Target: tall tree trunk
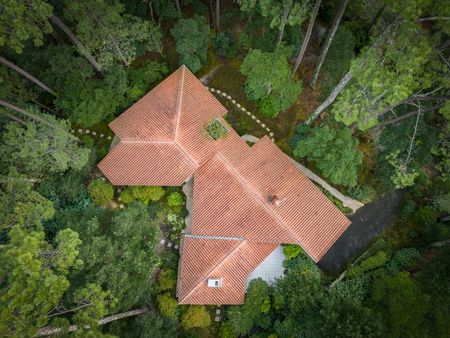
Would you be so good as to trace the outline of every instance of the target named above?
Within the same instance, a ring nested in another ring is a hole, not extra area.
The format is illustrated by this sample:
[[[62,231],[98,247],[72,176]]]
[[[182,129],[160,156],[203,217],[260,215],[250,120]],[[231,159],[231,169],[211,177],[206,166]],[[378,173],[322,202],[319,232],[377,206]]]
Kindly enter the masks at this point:
[[[180,5],[179,0],[175,0],[175,3],[177,11],[181,14],[182,14],[181,8]]]
[[[220,0],[216,0],[215,13],[215,17],[216,23],[215,21],[216,27],[216,32],[219,32],[220,30]]]
[[[279,32],[276,45],[276,49],[278,49],[281,44],[283,36],[284,36],[285,25],[286,25],[291,6],[292,6],[292,0],[288,0],[283,2],[284,10],[283,8],[283,13],[280,24],[279,28]]]
[[[52,22],[63,31],[66,33],[66,34],[78,49],[81,55],[83,55],[88,61],[96,70],[97,72],[101,72],[101,67],[98,63],[94,58],[81,43],[73,32],[71,32],[69,28],[57,17],[54,15],[52,15],[49,17]]]
[[[209,0],[208,2],[209,6],[209,24],[210,28],[213,28],[214,14],[214,2],[213,0]]]
[[[150,17],[153,22],[155,21],[154,18],[154,14],[152,1],[149,1],[149,11]]]
[[[0,63],[1,63],[8,67],[17,72],[40,87],[42,89],[55,96],[57,96],[56,92],[51,89],[36,78],[16,65],[9,61],[3,57],[0,56]]]
[[[316,66],[310,85],[313,89],[315,87],[320,71],[326,56],[335,34],[349,0],[341,0],[338,10],[334,18],[331,26],[328,33],[323,47]]]
[[[78,142],[79,142],[79,139],[58,125],[52,123],[44,119],[37,115],[24,110],[16,106],[2,100],[0,100],[0,106],[2,106],[9,109],[22,114],[30,118],[40,122],[54,129],[56,129],[62,131],[66,133],[74,140]]]
[[[316,17],[318,13],[322,0],[317,0],[315,4],[315,6],[311,14],[311,17],[308,26],[306,34],[304,38],[302,46],[297,56],[293,69],[291,76],[291,80],[293,78],[301,62],[305,52],[311,36]]]
[[[98,325],[102,325],[118,320],[130,317],[139,315],[150,312],[149,308],[145,308],[137,309],[121,313],[106,317],[98,321]],[[62,328],[49,326],[49,327],[42,328],[37,331],[36,336],[50,336],[60,334],[66,332]],[[74,332],[78,330],[78,325],[71,325],[67,328],[67,332]],[[85,325],[84,328],[89,330],[90,326],[89,325]]]
[[[316,110],[308,119],[306,122],[306,125],[310,125],[320,114],[332,104],[338,95],[345,87],[352,78],[352,74],[348,71],[333,90],[329,96]]]

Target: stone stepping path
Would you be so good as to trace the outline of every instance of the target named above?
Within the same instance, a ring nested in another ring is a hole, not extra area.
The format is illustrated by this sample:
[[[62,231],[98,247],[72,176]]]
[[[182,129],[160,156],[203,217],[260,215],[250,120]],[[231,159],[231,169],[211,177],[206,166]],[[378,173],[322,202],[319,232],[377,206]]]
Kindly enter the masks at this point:
[[[97,133],[96,131],[92,131],[89,129],[71,129],[71,133],[74,134],[79,134],[83,135],[83,134],[95,136],[99,138],[110,140],[112,140],[112,136],[103,134],[102,133],[98,134]]]
[[[172,248],[174,250],[178,251],[179,249],[179,245],[175,243],[170,240],[163,237],[160,241],[160,244],[166,247],[167,248]]]
[[[221,311],[220,307],[216,309],[215,312],[215,319],[213,319],[217,322],[221,321],[222,320]]]
[[[249,116],[263,129],[267,132],[273,142],[275,141],[274,137],[274,133],[272,132],[270,128],[269,128],[253,114],[244,107],[235,101],[231,96],[224,92],[214,88],[210,87],[205,87],[213,93],[215,93],[227,99],[240,110],[245,113]]]

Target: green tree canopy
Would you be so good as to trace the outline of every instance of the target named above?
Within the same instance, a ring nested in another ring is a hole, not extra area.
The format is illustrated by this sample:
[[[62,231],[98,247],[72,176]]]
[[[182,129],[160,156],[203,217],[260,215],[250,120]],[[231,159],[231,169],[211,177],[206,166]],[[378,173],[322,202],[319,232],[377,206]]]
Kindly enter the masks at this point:
[[[204,22],[203,17],[195,16],[191,19],[180,19],[170,31],[171,35],[174,37],[176,44],[176,50],[180,57],[179,62],[180,65],[185,64],[194,74],[200,70],[202,64],[206,61],[208,44],[209,26]]]
[[[359,141],[352,136],[352,130],[346,127],[334,128],[327,126],[312,129],[296,142],[294,146],[294,156],[305,157],[310,161],[314,161],[322,174],[334,184],[350,186],[355,186],[357,182],[357,173],[359,165],[362,163],[362,156],[358,148]]]
[[[181,323],[182,327],[186,330],[193,328],[203,328],[208,327],[211,323],[211,317],[207,310],[205,306],[201,305],[190,305],[187,309],[183,314],[181,319]]]
[[[77,170],[81,169],[87,162],[89,154],[89,150],[81,146],[74,139],[70,133],[70,126],[68,122],[64,120],[58,120],[52,115],[46,114],[42,114],[36,111],[35,114],[59,127],[53,128],[35,120],[27,122],[25,126],[14,122],[8,123],[2,136],[0,148],[2,155],[1,161],[4,169],[12,166],[18,169],[22,173],[31,178],[39,179],[53,173],[63,172],[70,168]]]
[[[301,90],[301,83],[290,79],[290,68],[284,52],[263,52],[256,49],[249,52],[245,58],[241,68],[241,73],[247,76],[245,87],[245,91],[248,98],[257,102],[261,112],[264,116],[272,117],[276,117],[280,111],[284,110],[294,103]]]
[[[31,40],[35,46],[43,46],[44,34],[52,32],[52,28],[47,18],[53,13],[53,7],[47,1],[39,0],[1,0],[0,5],[1,9],[0,14],[0,46],[6,46],[12,48],[16,53],[21,53],[27,40]]]
[[[65,14],[68,18],[76,23],[76,29],[77,35],[83,44],[102,66],[105,69],[109,68],[118,61],[128,66],[135,58],[138,54],[138,45],[142,44],[144,50],[162,52],[162,46],[161,39],[162,35],[160,29],[151,20],[143,20],[137,17],[126,14],[124,5],[118,1],[94,0],[85,0],[81,1],[65,0],[66,5]]]

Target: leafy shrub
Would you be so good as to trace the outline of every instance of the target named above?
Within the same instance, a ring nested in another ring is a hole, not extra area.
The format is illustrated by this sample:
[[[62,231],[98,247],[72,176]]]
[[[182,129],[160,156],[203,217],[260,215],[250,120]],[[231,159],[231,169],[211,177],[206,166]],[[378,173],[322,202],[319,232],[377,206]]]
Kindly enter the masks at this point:
[[[89,184],[88,189],[90,195],[92,199],[96,205],[105,205],[109,203],[113,199],[114,193],[113,186],[108,182],[102,178],[95,179]]]
[[[237,51],[235,37],[233,33],[229,32],[219,32],[213,40],[213,43],[214,47],[219,55],[229,58],[233,58],[236,55]]]
[[[414,248],[406,248],[398,250],[394,253],[392,259],[388,262],[387,267],[388,272],[394,275],[402,271],[408,270],[414,267],[415,264],[420,257],[420,253]]]
[[[346,298],[356,303],[361,305],[367,293],[368,286],[369,282],[367,276],[363,274],[355,278],[347,279],[337,283],[335,287],[330,289],[331,295],[337,300]]]
[[[370,186],[366,185],[357,185],[355,186],[350,188],[348,192],[351,197],[364,203],[368,203],[372,201],[376,195],[376,191]]]
[[[303,249],[298,245],[289,244],[283,246],[283,252],[286,258],[290,260],[295,258],[303,252]]]
[[[159,291],[164,291],[174,289],[176,285],[176,274],[175,270],[171,269],[164,269],[162,270],[161,270],[158,277],[157,286]]]
[[[135,186],[131,187],[128,187],[122,191],[121,195],[121,199],[124,203],[129,204],[136,200],[141,202],[144,204],[148,204],[150,201],[155,202],[159,200],[164,196],[165,192],[163,188],[158,186]]]
[[[177,306],[177,300],[168,293],[163,293],[165,294],[158,295],[157,298],[157,302],[158,308],[161,314],[167,317],[174,317],[176,316]]]
[[[400,212],[400,217],[405,220],[406,219],[411,215],[413,214],[416,209],[416,204],[412,199],[408,199],[404,204]]]
[[[211,323],[211,318],[204,305],[190,305],[187,310],[182,316],[181,322],[181,326],[186,330],[193,328],[203,328],[208,327]]]
[[[208,123],[205,127],[205,130],[207,134],[211,139],[216,140],[217,140],[226,136],[228,132],[227,128],[217,119],[214,119]]]
[[[385,265],[389,258],[385,251],[379,251],[378,253],[364,260],[357,266],[353,268],[351,268],[348,274],[349,277],[353,277],[367,271],[373,270],[384,265]]]
[[[420,207],[415,214],[414,217],[415,222],[425,225],[432,225],[436,223],[437,219],[437,214],[435,210],[432,208],[427,206],[425,207]]]

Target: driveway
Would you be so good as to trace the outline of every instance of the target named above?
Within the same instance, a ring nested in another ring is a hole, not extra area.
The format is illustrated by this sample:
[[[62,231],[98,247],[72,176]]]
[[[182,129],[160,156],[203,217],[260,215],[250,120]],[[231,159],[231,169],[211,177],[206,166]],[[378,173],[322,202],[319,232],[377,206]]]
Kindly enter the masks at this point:
[[[362,207],[349,217],[352,223],[326,254],[318,263],[319,267],[326,273],[331,274],[336,272],[342,268],[356,255],[362,252],[372,241],[377,236],[388,226],[393,222],[397,213],[403,197],[403,192],[398,190],[391,193],[382,195],[375,201]]]

